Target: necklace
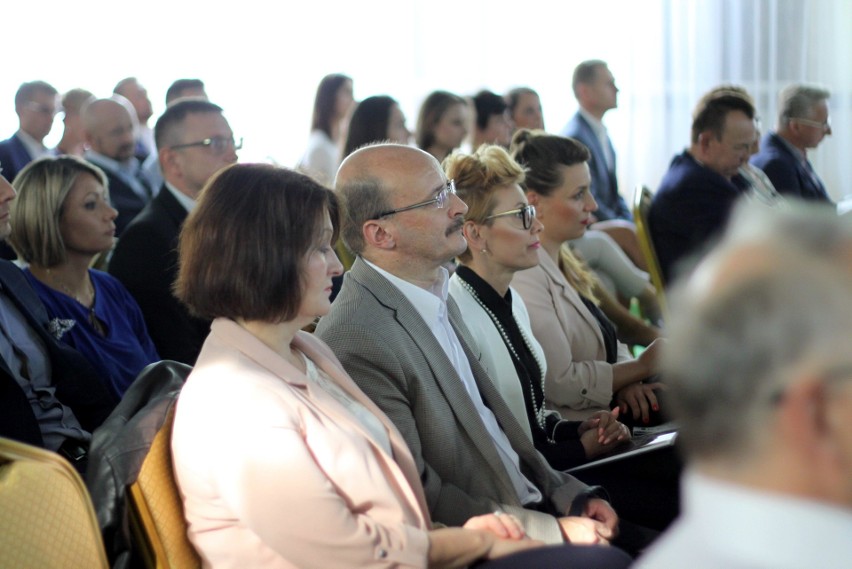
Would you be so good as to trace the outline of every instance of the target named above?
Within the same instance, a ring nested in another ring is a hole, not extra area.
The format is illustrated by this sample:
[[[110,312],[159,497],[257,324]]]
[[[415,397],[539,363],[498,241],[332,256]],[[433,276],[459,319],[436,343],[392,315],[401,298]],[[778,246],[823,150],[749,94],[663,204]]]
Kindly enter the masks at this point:
[[[52,273],[51,269],[47,268],[46,273],[54,284],[57,285],[62,292],[73,299],[82,306],[87,309],[87,317],[88,321],[95,331],[104,336],[106,335],[106,329],[104,325],[95,314],[95,299],[96,291],[90,279],[87,274],[85,296],[82,298],[75,293],[65,282]]]
[[[529,352],[533,357],[538,365],[540,373],[541,401],[537,400],[532,377],[528,386],[537,424],[547,436],[548,442],[553,442],[546,429],[546,414],[544,406],[544,387],[545,389],[543,366],[521,326],[516,326]],[[460,283],[486,313],[500,334],[506,346],[515,360],[523,366],[522,361],[502,324],[497,317],[486,305],[481,299],[471,284],[457,274]]]

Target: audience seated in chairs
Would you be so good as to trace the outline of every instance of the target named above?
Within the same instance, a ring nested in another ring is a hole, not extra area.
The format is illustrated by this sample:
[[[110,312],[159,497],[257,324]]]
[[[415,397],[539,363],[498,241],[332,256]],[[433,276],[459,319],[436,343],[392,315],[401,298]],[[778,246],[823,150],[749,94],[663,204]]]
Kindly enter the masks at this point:
[[[24,273],[46,307],[50,319],[50,332],[58,339],[73,347],[86,357],[117,398],[121,397],[142,369],[159,358],[147,332],[141,311],[126,289],[113,276],[89,268],[94,257],[112,246],[114,239],[116,210],[110,206],[106,178],[98,168],[76,157],[64,156],[55,158],[44,158],[31,163],[19,173],[16,183],[18,198],[12,208],[12,232],[10,240],[22,259],[30,264]]]
[[[172,443],[176,473],[189,523],[189,537],[208,567],[465,566],[477,560],[492,559],[534,548],[541,543],[522,539],[524,533],[514,516],[489,514],[475,518],[464,527],[433,530],[415,462],[402,437],[386,416],[358,389],[323,342],[299,329],[329,309],[330,278],[343,270],[331,247],[336,235],[337,206],[334,194],[304,175],[264,165],[235,165],[219,173],[208,185],[182,230],[177,294],[197,312],[215,318],[210,335],[178,400]],[[573,548],[529,552],[554,557],[549,565],[515,558],[515,566],[564,566]],[[602,548],[602,555],[611,555],[615,550]]]

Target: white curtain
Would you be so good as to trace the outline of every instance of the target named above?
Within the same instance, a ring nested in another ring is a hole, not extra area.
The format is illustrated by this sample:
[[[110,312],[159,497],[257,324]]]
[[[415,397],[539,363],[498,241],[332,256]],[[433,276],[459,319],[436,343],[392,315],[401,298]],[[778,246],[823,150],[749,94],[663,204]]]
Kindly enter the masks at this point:
[[[776,94],[786,85],[795,82],[818,83],[831,90],[830,109],[834,135],[826,138],[810,158],[835,199],[852,194],[852,76],[852,3],[847,0],[730,0],[686,2],[675,0],[661,0],[655,3],[641,2],[647,28],[635,30],[631,49],[625,50],[631,90],[622,90],[615,138],[619,153],[622,187],[645,182],[655,189],[672,156],[688,144],[692,108],[703,93],[722,82],[745,86],[755,98],[764,132],[775,127],[777,112]]]

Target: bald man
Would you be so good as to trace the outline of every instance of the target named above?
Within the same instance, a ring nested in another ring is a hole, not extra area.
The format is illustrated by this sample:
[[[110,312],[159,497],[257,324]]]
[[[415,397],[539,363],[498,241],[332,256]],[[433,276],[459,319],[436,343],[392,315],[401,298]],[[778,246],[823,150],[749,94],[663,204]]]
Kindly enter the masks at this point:
[[[86,142],[89,148],[85,154],[85,158],[104,170],[108,180],[111,205],[118,210],[119,214],[115,221],[117,238],[129,223],[145,206],[153,196],[153,190],[141,172],[139,160],[134,156],[135,147],[134,134],[135,122],[127,106],[115,98],[93,100],[83,108],[83,120]]]
[[[684,288],[674,294],[664,368],[673,417],[681,426],[679,440],[688,465],[682,488],[684,512],[670,529],[639,562],[638,567],[658,569],[840,567],[852,561],[852,389],[852,326],[852,220],[815,205],[805,209],[800,203],[785,211],[758,209],[734,217],[731,234],[697,268]]]
[[[448,298],[448,272],[441,266],[467,248],[461,231],[467,207],[455,194],[455,184],[447,180],[437,161],[430,154],[410,147],[384,144],[363,148],[350,155],[341,166],[334,186],[343,203],[342,239],[357,257],[329,314],[320,321],[315,332],[330,345],[349,374],[399,428],[417,461],[433,520],[450,525],[461,525],[472,516],[501,510],[518,516],[530,536],[548,542],[603,543],[614,537],[619,518],[598,492],[568,475],[552,470],[532,445],[469,346],[471,340],[454,301]]]

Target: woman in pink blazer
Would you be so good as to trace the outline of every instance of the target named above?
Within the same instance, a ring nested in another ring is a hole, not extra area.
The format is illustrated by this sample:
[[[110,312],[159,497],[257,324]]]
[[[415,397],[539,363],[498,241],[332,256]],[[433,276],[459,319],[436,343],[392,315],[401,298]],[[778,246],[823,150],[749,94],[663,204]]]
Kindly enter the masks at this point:
[[[639,358],[634,359],[623,344],[617,340],[615,328],[598,307],[586,269],[564,244],[584,235],[597,205],[590,191],[591,180],[587,163],[590,155],[587,148],[573,139],[522,129],[514,135],[511,152],[516,161],[527,169],[525,187],[529,203],[535,206],[544,228],[540,235],[539,266],[516,273],[513,284],[528,308],[534,335],[543,347],[547,361],[546,390],[550,405],[566,419],[583,419],[602,409],[609,409],[613,399],[622,409],[624,418],[629,410],[634,418],[648,424],[654,411],[660,411],[655,392],[661,384],[643,382],[656,372],[660,340],[655,340]]]
[[[218,174],[206,188],[182,230],[176,294],[197,313],[216,320],[179,399],[172,442],[176,477],[183,497],[190,537],[207,568],[375,567],[460,567],[482,559],[488,560],[541,545],[526,538],[515,518],[497,514],[475,517],[463,528],[432,529],[415,462],[398,431],[347,375],[327,346],[301,329],[328,311],[332,277],[342,271],[332,247],[336,237],[336,203],[333,193],[299,173],[264,165],[234,165]]]

